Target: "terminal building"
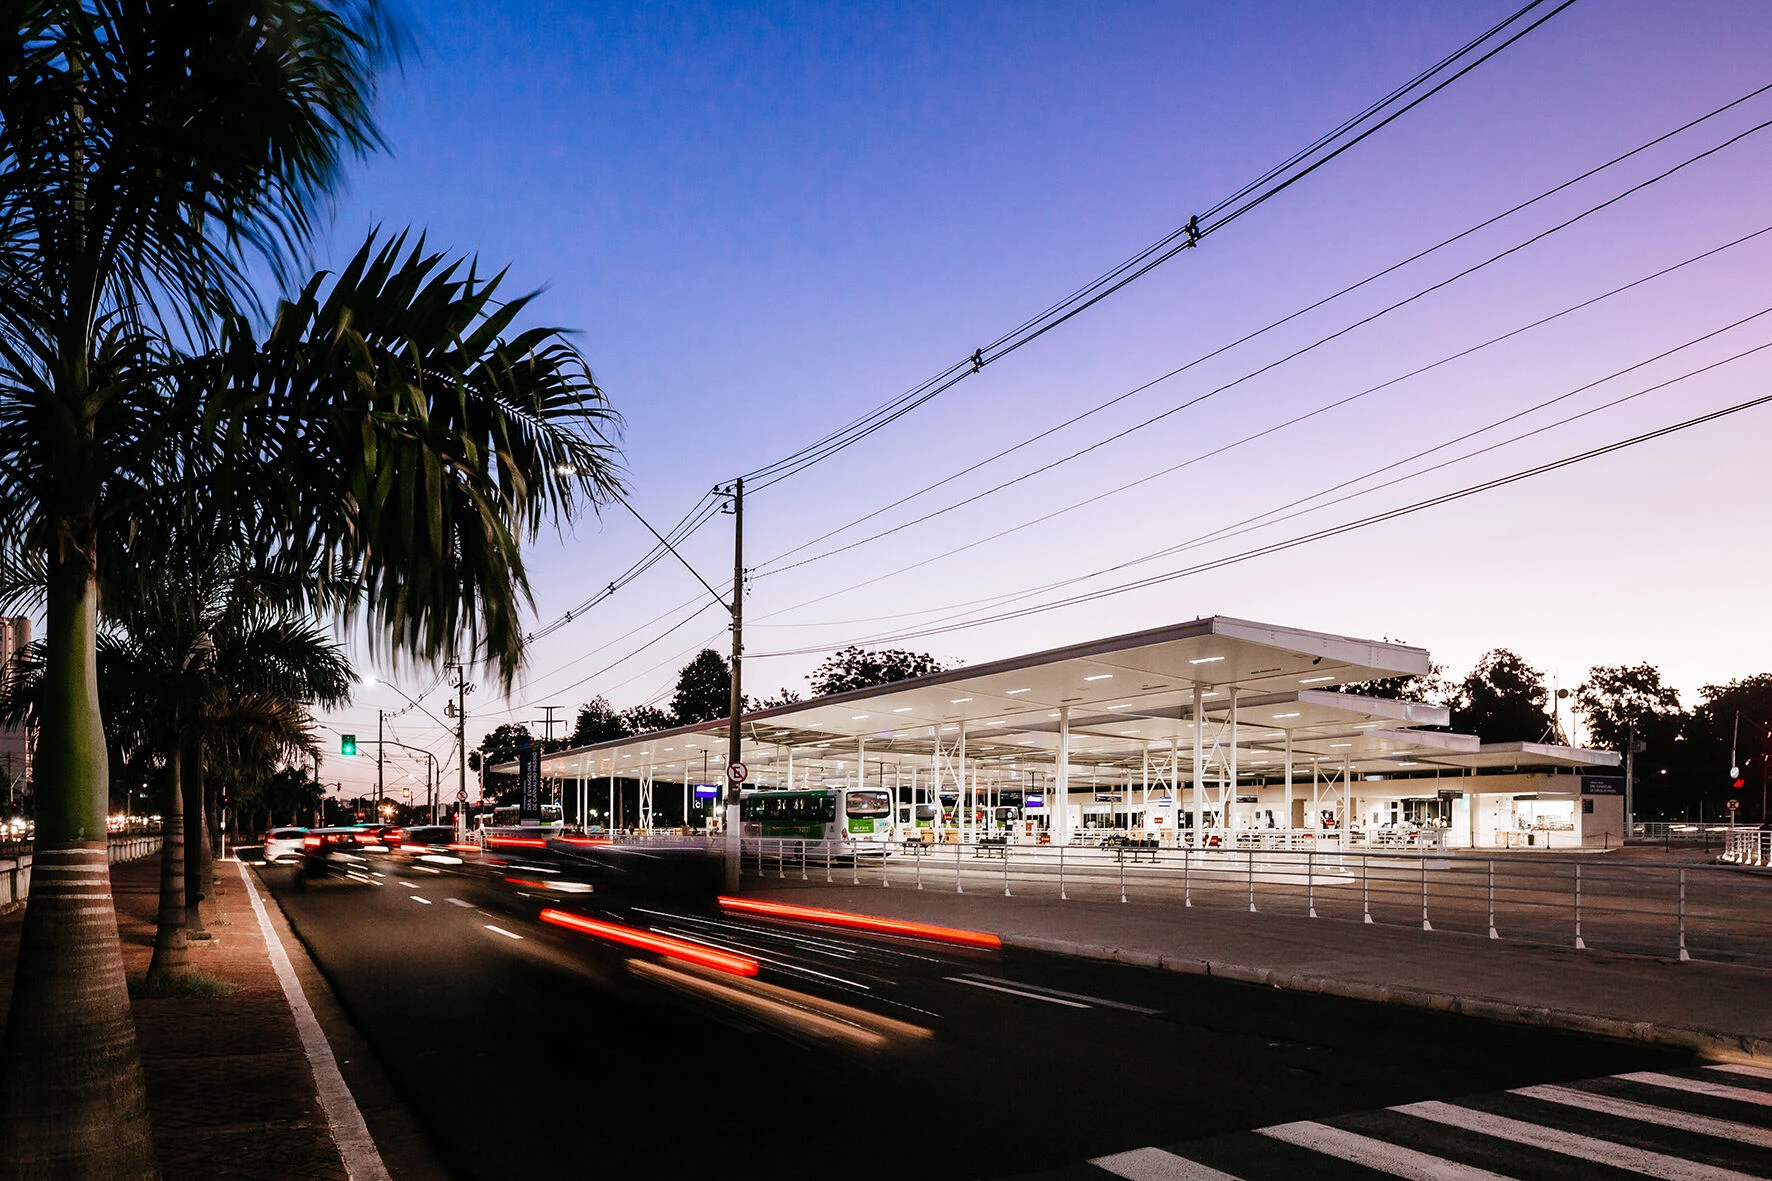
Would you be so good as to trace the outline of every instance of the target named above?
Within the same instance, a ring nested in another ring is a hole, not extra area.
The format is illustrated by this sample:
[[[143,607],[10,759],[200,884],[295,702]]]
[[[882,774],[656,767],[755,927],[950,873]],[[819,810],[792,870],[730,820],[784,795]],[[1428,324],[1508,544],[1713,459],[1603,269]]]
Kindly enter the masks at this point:
[[[1088,843],[1121,837],[1154,841],[1164,846],[1350,849],[1387,846],[1553,849],[1618,845],[1625,830],[1625,789],[1616,752],[1528,742],[1490,743],[1449,731],[1446,707],[1338,688],[1428,673],[1425,649],[1215,616],[749,713],[740,720],[748,792],[864,792],[883,802],[865,828],[867,839]],[[719,807],[693,808],[723,780],[728,722],[719,720],[557,752],[543,757],[542,776],[556,786],[568,821],[590,828],[606,822],[618,792],[636,804],[641,829],[718,816]]]

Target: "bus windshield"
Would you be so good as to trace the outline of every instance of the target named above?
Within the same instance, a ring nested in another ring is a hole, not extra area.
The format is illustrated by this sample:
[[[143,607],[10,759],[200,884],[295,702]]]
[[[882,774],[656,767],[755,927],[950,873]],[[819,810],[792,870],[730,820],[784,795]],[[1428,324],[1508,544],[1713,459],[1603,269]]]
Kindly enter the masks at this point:
[[[890,794],[885,791],[849,791],[846,796],[846,814],[851,817],[882,817],[889,816],[891,812]]]

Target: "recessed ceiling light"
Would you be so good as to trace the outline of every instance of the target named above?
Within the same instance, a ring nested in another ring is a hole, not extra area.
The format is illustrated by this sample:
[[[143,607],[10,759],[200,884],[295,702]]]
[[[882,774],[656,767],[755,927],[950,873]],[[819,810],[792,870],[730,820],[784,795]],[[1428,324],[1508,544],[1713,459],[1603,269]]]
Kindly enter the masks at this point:
[[[1113,674],[1096,674],[1083,677],[1084,682],[1092,682],[1107,679],[1112,679]]]
[[[1061,713],[1056,712],[1048,714],[1048,717],[1051,718],[1056,719],[1061,717]]]
[[[1111,709],[1118,709],[1130,707],[1133,703],[1127,702],[1116,703],[1108,707]]]
[[[1031,691],[1031,687],[1025,687],[1006,691],[1006,695],[1017,695],[1026,693]]]
[[[1207,698],[1219,696],[1218,691],[1209,691],[1202,693],[1202,698]]]
[[[1328,745],[1332,748],[1341,748],[1350,747],[1355,744],[1350,743],[1331,743]]]
[[[897,707],[891,712],[898,713],[911,712],[913,707]]]
[[[952,699],[950,704],[958,704],[970,702],[974,699],[970,697],[964,697],[957,699]]]
[[[1124,735],[1135,735],[1140,733],[1140,731],[1136,729],[1120,732]]]
[[[869,715],[853,715],[851,720],[866,720]]]
[[[1274,720],[1277,720],[1289,718],[1295,718],[1301,716],[1299,712],[1291,712],[1289,713],[1285,713],[1273,715]]]
[[[1299,684],[1308,684],[1329,682],[1337,679],[1333,676],[1316,677],[1300,679]]]
[[[1192,665],[1199,665],[1203,664],[1223,661],[1225,656],[1213,656],[1204,658],[1192,659],[1188,662]]]

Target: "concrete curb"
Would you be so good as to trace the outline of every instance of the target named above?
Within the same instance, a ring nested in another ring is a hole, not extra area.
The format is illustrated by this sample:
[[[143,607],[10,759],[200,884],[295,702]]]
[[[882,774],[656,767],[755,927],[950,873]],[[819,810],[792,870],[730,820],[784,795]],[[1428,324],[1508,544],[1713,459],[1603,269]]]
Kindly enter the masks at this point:
[[[1541,1006],[1533,1006],[1400,986],[1339,980],[1323,976],[1250,967],[1188,957],[1029,936],[1003,935],[1003,946],[1061,955],[1109,961],[1283,989],[1451,1013],[1478,1018],[1564,1030],[1690,1051],[1710,1059],[1772,1066],[1772,1041],[1762,1038],[1627,1020]]]

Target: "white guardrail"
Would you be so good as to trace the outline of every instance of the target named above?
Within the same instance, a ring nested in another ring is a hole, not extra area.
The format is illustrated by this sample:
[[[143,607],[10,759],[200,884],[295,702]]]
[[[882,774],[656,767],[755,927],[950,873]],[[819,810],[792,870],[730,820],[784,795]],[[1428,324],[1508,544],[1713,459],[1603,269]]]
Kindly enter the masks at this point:
[[[1772,882],[1727,866],[1613,860],[1602,856],[1452,855],[1442,848],[1298,850],[1240,841],[1239,847],[1196,849],[1135,840],[1095,845],[1037,845],[993,840],[899,843],[748,838],[743,841],[743,872],[760,883],[779,880],[1099,901],[1136,902],[1452,931],[1502,939],[1624,951],[1685,961],[1691,958],[1772,966]],[[1763,864],[1772,852],[1761,833],[1738,831],[1733,846],[1740,864]]]
[[[1772,866],[1772,830],[1758,829],[1734,829],[1725,833],[1722,857],[1723,862],[1744,866],[1763,867]]]
[[[28,896],[32,861],[32,847],[28,844],[6,846],[0,853],[0,913],[9,911],[24,903]],[[163,839],[158,835],[143,834],[110,837],[107,860],[112,864],[158,853]]]

